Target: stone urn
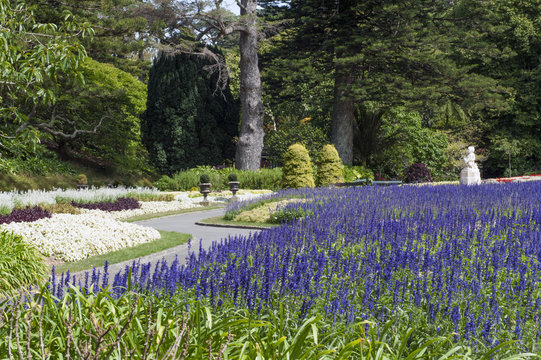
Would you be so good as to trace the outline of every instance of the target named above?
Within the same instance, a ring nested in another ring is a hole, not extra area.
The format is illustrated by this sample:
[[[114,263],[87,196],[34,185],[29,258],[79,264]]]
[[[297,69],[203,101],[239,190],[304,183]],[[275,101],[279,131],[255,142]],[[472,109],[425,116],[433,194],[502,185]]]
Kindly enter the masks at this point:
[[[231,173],[228,177],[230,190],[233,194],[233,196],[231,200],[236,200],[236,194],[238,191],[240,182],[239,182],[236,174],[235,173]]]
[[[208,200],[207,197],[211,190],[210,189],[211,187],[210,178],[207,174],[203,174],[200,178],[199,189],[200,187],[200,193],[204,195],[204,200],[200,203],[204,206],[210,205]]]
[[[235,198],[237,191],[238,193],[239,187],[240,182],[236,181],[231,181],[229,182],[230,190],[233,194],[233,198],[234,196]]]

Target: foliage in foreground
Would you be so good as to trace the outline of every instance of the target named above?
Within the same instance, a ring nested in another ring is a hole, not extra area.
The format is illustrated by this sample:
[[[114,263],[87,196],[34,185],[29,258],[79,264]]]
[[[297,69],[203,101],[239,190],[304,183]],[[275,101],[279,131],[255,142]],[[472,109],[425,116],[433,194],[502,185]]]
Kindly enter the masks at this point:
[[[420,329],[408,328],[401,332],[394,329],[392,321],[379,325],[366,321],[357,321],[347,329],[337,328],[317,316],[298,321],[292,318],[287,308],[282,307],[276,311],[258,314],[226,305],[213,309],[197,301],[187,300],[180,296],[170,297],[162,293],[146,294],[127,292],[120,296],[107,289],[95,293],[70,287],[65,297],[57,298],[45,287],[34,295],[22,295],[4,303],[0,310],[0,354],[6,357],[18,359],[34,358],[51,359],[83,358],[88,359],[273,359],[349,359],[353,358],[376,359],[445,359],[453,356],[465,358],[473,352],[469,347],[453,344],[450,336],[429,337]],[[505,355],[510,344],[506,343],[498,347],[499,355]],[[485,359],[496,352],[486,352]]]
[[[40,254],[34,247],[24,242],[21,236],[3,230],[0,234],[0,298],[8,294],[12,293],[16,290],[33,284],[43,279],[47,276],[49,269],[44,263]]]

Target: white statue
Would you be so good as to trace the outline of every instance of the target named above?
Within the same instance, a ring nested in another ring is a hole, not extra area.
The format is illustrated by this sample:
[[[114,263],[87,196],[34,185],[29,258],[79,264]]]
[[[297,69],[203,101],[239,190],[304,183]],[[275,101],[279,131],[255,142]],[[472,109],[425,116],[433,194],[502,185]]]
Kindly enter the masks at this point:
[[[478,169],[477,165],[475,162],[475,152],[474,154],[475,149],[473,146],[469,146],[467,152],[466,156],[464,157],[464,161],[467,167],[470,168],[474,169]]]
[[[475,162],[475,152],[474,154],[475,149],[473,146],[469,146],[467,152],[466,156],[463,158],[466,165],[466,167],[462,169],[460,176],[460,183],[467,185],[477,185],[481,183],[480,173],[477,165]]]

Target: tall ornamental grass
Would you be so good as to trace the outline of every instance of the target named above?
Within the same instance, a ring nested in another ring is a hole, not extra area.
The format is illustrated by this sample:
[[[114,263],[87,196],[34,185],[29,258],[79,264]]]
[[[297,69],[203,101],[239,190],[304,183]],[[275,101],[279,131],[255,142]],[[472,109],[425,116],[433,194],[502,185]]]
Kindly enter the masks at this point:
[[[0,233],[0,298],[4,297],[15,292],[15,290],[35,284],[46,278],[49,272],[49,268],[45,264],[42,257],[36,249],[31,245],[24,242],[21,236],[8,232],[4,231]]]
[[[466,358],[472,352],[470,348],[454,344],[449,337],[439,336],[428,339],[422,329],[409,329],[402,334],[394,334],[392,321],[379,326],[371,322],[361,321],[352,324],[349,331],[332,327],[320,317],[315,316],[299,322],[293,321],[284,307],[272,312],[257,314],[225,305],[215,309],[199,302],[164,296],[148,296],[129,291],[120,296],[106,290],[90,294],[72,287],[62,299],[55,298],[46,287],[32,295],[23,294],[0,306],[0,355],[10,359],[238,359],[304,359],[308,360],[377,359],[446,359],[459,357]],[[501,344],[498,354],[506,356],[508,344]]]

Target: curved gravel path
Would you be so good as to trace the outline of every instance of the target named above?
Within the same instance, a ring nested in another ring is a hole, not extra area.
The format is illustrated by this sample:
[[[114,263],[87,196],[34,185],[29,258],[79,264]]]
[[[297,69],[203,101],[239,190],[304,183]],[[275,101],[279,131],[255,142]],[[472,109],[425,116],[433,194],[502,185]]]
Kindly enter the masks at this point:
[[[257,230],[204,226],[196,225],[195,223],[207,218],[223,215],[225,211],[224,207],[219,209],[194,212],[157,218],[135,222],[137,224],[154,228],[158,230],[173,231],[190,234],[192,235],[192,245],[190,251],[197,253],[199,248],[199,240],[201,240],[203,248],[207,249],[215,241],[225,238],[230,235],[246,235],[257,232]],[[184,263],[188,253],[188,244],[184,244],[145,256],[138,259],[142,263],[154,263],[164,258],[169,262],[174,260],[177,255],[180,262]],[[114,276],[119,270],[124,269],[126,265],[131,265],[135,258],[131,260],[115,264],[109,265],[109,274]],[[87,270],[75,274],[78,278],[89,270]]]

